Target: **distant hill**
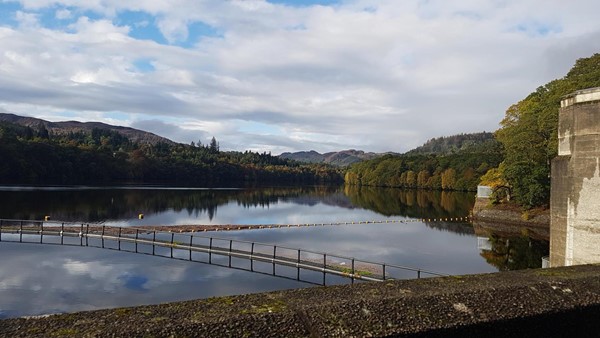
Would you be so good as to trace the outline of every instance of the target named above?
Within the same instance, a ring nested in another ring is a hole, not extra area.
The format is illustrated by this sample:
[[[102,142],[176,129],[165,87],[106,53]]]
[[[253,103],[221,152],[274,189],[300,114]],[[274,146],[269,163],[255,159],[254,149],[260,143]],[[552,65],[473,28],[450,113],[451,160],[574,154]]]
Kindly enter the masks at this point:
[[[93,129],[108,130],[115,132],[125,137],[134,142],[154,145],[161,142],[173,145],[176,143],[168,139],[149,132],[138,130],[133,128],[109,125],[104,123],[96,122],[79,122],[75,121],[53,122],[31,117],[26,117],[12,114],[0,113],[0,121],[8,122],[28,127],[37,130],[44,128],[52,135],[66,135],[70,133],[77,133],[82,132],[86,134],[91,133]]]
[[[385,155],[369,152],[368,153],[358,150],[351,149],[335,152],[330,152],[321,154],[313,150],[309,151],[303,151],[291,153],[289,152],[285,152],[279,155],[280,158],[289,159],[301,162],[312,163],[324,163],[342,167],[348,166],[354,163],[379,157]]]
[[[206,187],[235,187],[250,184],[313,184],[340,183],[343,179],[341,169],[319,165],[301,164],[265,153],[220,151],[216,140],[205,146],[177,143],[153,134],[130,128],[118,127],[100,123],[63,122],[55,123],[39,119],[0,113],[0,180],[0,184],[138,184],[169,184]]]
[[[461,134],[435,138],[429,140],[421,146],[407,152],[406,154],[433,154],[446,155],[473,150],[476,151],[483,147],[489,146],[493,143],[496,143],[493,133],[489,132],[481,132],[479,133]]]

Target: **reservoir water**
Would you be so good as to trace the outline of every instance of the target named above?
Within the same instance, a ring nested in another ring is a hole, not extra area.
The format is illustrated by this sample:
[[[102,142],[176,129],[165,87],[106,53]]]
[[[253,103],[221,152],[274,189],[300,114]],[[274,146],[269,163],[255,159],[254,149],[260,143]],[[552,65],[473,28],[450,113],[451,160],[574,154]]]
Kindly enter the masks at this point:
[[[157,225],[238,224],[292,224],[406,220],[427,220],[417,222],[356,224],[316,227],[300,227],[207,233],[218,237],[253,241],[331,253],[374,261],[420,268],[448,274],[482,273],[541,265],[541,256],[547,254],[547,243],[522,236],[508,240],[496,237],[479,238],[471,224],[459,222],[426,221],[432,219],[463,217],[468,215],[474,200],[473,193],[346,187],[311,187],[219,189],[154,187],[0,187],[0,219],[41,219],[49,215],[53,220],[130,227]],[[0,242],[0,318],[137,305],[312,286],[300,282],[217,266],[96,248]]]

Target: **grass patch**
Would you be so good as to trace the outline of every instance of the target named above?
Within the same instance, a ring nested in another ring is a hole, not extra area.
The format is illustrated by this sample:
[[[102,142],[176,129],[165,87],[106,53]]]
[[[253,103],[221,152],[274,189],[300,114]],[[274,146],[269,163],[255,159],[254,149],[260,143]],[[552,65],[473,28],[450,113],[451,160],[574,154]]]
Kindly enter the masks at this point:
[[[117,316],[121,316],[130,315],[132,311],[130,308],[118,308],[114,310],[114,312]]]
[[[283,311],[287,308],[286,303],[280,300],[273,300],[275,301],[269,303],[260,305],[258,306],[252,305],[250,309],[242,310],[241,314],[253,314],[270,313],[274,313]]]
[[[357,277],[363,276],[370,277],[368,276],[373,276],[375,275],[371,272],[364,270],[359,270],[355,269],[354,271],[354,275]],[[352,274],[352,269],[347,267],[333,267],[337,270],[345,274],[350,275]]]
[[[71,328],[62,328],[55,331],[51,334],[51,336],[56,337],[75,336],[79,334],[78,330]]]
[[[567,277],[572,276],[572,272],[562,270],[546,269],[537,269],[533,271],[535,272],[534,273],[539,276],[558,277]]]
[[[234,299],[233,297],[229,297],[225,296],[227,297],[218,297],[206,299],[205,301],[210,304],[218,304],[233,305],[234,303]]]

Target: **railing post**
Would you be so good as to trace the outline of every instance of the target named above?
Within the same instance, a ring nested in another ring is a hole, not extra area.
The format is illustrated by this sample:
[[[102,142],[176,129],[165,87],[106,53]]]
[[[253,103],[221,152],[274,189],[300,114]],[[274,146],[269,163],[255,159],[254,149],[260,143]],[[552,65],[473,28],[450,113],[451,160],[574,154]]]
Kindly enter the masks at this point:
[[[383,279],[385,282],[386,278],[386,266],[384,263],[382,266]]]
[[[213,239],[211,236],[209,243],[209,264],[212,264],[212,249]]]
[[[138,243],[139,233],[139,229],[136,229],[135,242],[135,251],[137,254],[138,250]]]
[[[190,235],[189,250],[189,260],[192,261],[192,254],[193,238],[193,234]]]
[[[89,224],[87,224],[86,227],[86,246],[89,246]]]
[[[229,267],[231,267],[232,257],[231,255],[232,251],[232,240],[230,240],[229,247]]]
[[[2,241],[2,228],[3,220],[0,219],[0,241]]]
[[[61,231],[60,235],[61,239],[61,246],[64,242],[64,223],[65,222],[61,223]]]
[[[351,265],[351,284],[355,283],[354,282],[355,268],[355,258],[352,258]]]
[[[417,278],[420,279],[421,277],[421,270],[419,270],[421,269],[417,270]]]
[[[255,243],[253,242],[251,243],[251,247],[250,264],[250,271],[253,272],[253,263],[254,247]]]
[[[173,258],[174,242],[174,233],[171,233],[170,252],[170,257]]]
[[[103,224],[102,228],[101,239],[101,245],[103,249],[104,247],[104,239],[105,231],[105,227]]]
[[[302,250],[298,249],[297,256],[297,279],[299,282],[300,278],[300,265],[301,251]]]
[[[22,244],[22,239],[23,225],[23,221],[20,221],[20,227],[19,231],[20,235],[20,240],[19,240]]]
[[[80,238],[80,246],[83,246],[83,225],[84,227],[83,223],[81,223],[79,236]]]
[[[121,239],[122,227],[119,227],[118,236],[118,240],[117,238],[118,244],[118,249],[120,252],[121,248]]]
[[[323,284],[325,287],[326,283],[326,271],[325,273],[326,268],[327,256],[326,254],[323,254]]]
[[[273,270],[273,274],[274,276],[276,272],[275,269],[275,262],[277,247],[275,244],[273,251],[273,260],[272,264]]]
[[[42,221],[40,228],[40,244],[44,243],[43,242],[43,223]]]
[[[153,233],[152,251],[152,255],[155,255],[155,248],[156,234],[156,230],[154,230]]]

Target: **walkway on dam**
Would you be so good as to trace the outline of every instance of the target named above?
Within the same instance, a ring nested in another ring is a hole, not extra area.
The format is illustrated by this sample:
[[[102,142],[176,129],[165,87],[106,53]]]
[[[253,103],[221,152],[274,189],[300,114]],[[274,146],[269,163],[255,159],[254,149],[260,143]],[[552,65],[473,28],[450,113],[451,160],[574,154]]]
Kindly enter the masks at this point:
[[[0,242],[32,243],[54,245],[65,245],[101,248],[203,263],[254,272],[319,285],[328,285],[340,278],[350,279],[352,283],[356,281],[382,281],[392,279],[407,279],[440,276],[444,274],[417,268],[369,261],[327,253],[262,243],[230,239],[201,235],[188,228],[186,232],[177,226],[179,232],[167,231],[162,226],[159,231],[148,227],[141,228],[108,226],[82,223],[78,224],[48,221],[14,220],[0,219]]]

